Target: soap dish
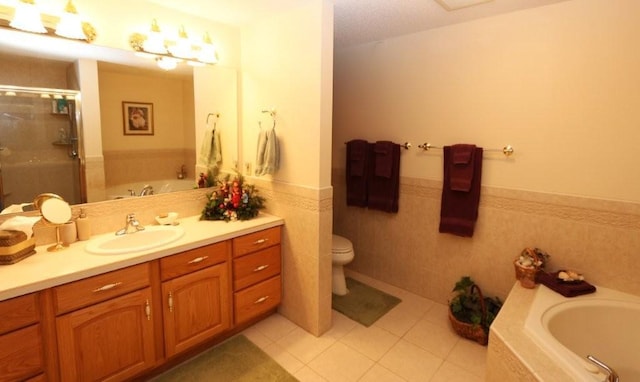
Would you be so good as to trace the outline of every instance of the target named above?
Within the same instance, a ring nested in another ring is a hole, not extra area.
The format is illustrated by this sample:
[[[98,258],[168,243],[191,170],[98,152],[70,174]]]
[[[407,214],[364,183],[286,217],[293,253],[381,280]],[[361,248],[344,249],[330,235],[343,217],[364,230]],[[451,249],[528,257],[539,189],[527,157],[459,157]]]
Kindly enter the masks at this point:
[[[155,217],[155,220],[161,225],[172,225],[176,224],[176,220],[178,216],[178,212],[171,212],[163,214],[162,214]]]

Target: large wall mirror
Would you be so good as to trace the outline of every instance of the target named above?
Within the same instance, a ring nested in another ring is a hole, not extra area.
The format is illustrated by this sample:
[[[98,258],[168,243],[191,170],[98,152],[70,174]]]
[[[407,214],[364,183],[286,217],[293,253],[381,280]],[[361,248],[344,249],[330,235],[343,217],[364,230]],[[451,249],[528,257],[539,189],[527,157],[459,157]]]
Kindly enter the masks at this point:
[[[4,90],[0,96],[0,173],[3,208],[31,202],[35,196],[44,192],[61,193],[72,204],[138,196],[150,193],[147,184],[156,193],[184,190],[196,187],[198,174],[204,169],[196,163],[206,130],[218,129],[222,151],[221,171],[228,171],[235,167],[238,157],[236,69],[212,66],[197,68],[185,66],[173,71],[165,71],[157,68],[145,58],[135,57],[133,52],[83,45],[88,50],[95,50],[99,54],[79,52],[76,44],[73,49],[63,50],[73,55],[40,51],[47,45],[25,49],[0,41],[0,59],[4,65],[0,76],[0,84],[30,88],[79,90],[77,97],[68,97],[58,100],[33,93],[20,98]],[[83,81],[76,78],[79,64],[97,68],[97,80]],[[141,127],[134,126],[133,117],[143,119]],[[93,101],[99,104],[98,108],[84,107]],[[79,190],[69,186],[78,182]],[[42,146],[42,151],[35,151],[36,146]],[[77,138],[77,146],[70,144]]]

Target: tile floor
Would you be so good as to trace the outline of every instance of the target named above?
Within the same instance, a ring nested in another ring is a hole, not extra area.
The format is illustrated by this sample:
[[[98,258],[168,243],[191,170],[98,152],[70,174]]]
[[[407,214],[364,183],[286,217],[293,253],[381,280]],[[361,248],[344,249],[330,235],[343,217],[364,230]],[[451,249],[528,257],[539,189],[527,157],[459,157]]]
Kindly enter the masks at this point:
[[[321,381],[336,382],[348,381],[373,382],[417,381],[434,382],[479,382],[484,381],[486,348],[456,335],[451,328],[448,319],[446,306],[356,273],[349,272],[349,276],[402,299],[401,303],[368,328],[333,310],[333,327],[321,337],[315,337],[276,313],[246,330],[242,333],[262,349],[299,380],[303,382]]]

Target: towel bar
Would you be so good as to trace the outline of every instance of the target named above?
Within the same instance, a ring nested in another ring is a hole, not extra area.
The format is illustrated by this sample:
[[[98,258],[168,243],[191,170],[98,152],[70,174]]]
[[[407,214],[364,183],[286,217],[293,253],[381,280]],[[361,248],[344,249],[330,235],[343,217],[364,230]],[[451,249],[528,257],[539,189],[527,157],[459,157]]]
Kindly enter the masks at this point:
[[[507,157],[511,156],[515,152],[514,148],[510,145],[506,145],[501,149],[487,149],[484,151],[496,151],[501,152]],[[444,147],[434,146],[429,143],[427,142],[419,145],[417,146],[425,151],[429,151],[431,149],[441,149]]]

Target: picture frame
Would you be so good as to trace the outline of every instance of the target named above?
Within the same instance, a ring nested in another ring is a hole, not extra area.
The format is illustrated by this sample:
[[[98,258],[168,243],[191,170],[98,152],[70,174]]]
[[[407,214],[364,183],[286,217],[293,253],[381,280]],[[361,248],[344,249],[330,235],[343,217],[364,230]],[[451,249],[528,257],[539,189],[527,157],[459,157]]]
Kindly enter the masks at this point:
[[[154,135],[153,103],[122,101],[123,123],[123,131],[124,135],[141,135],[143,136]]]

